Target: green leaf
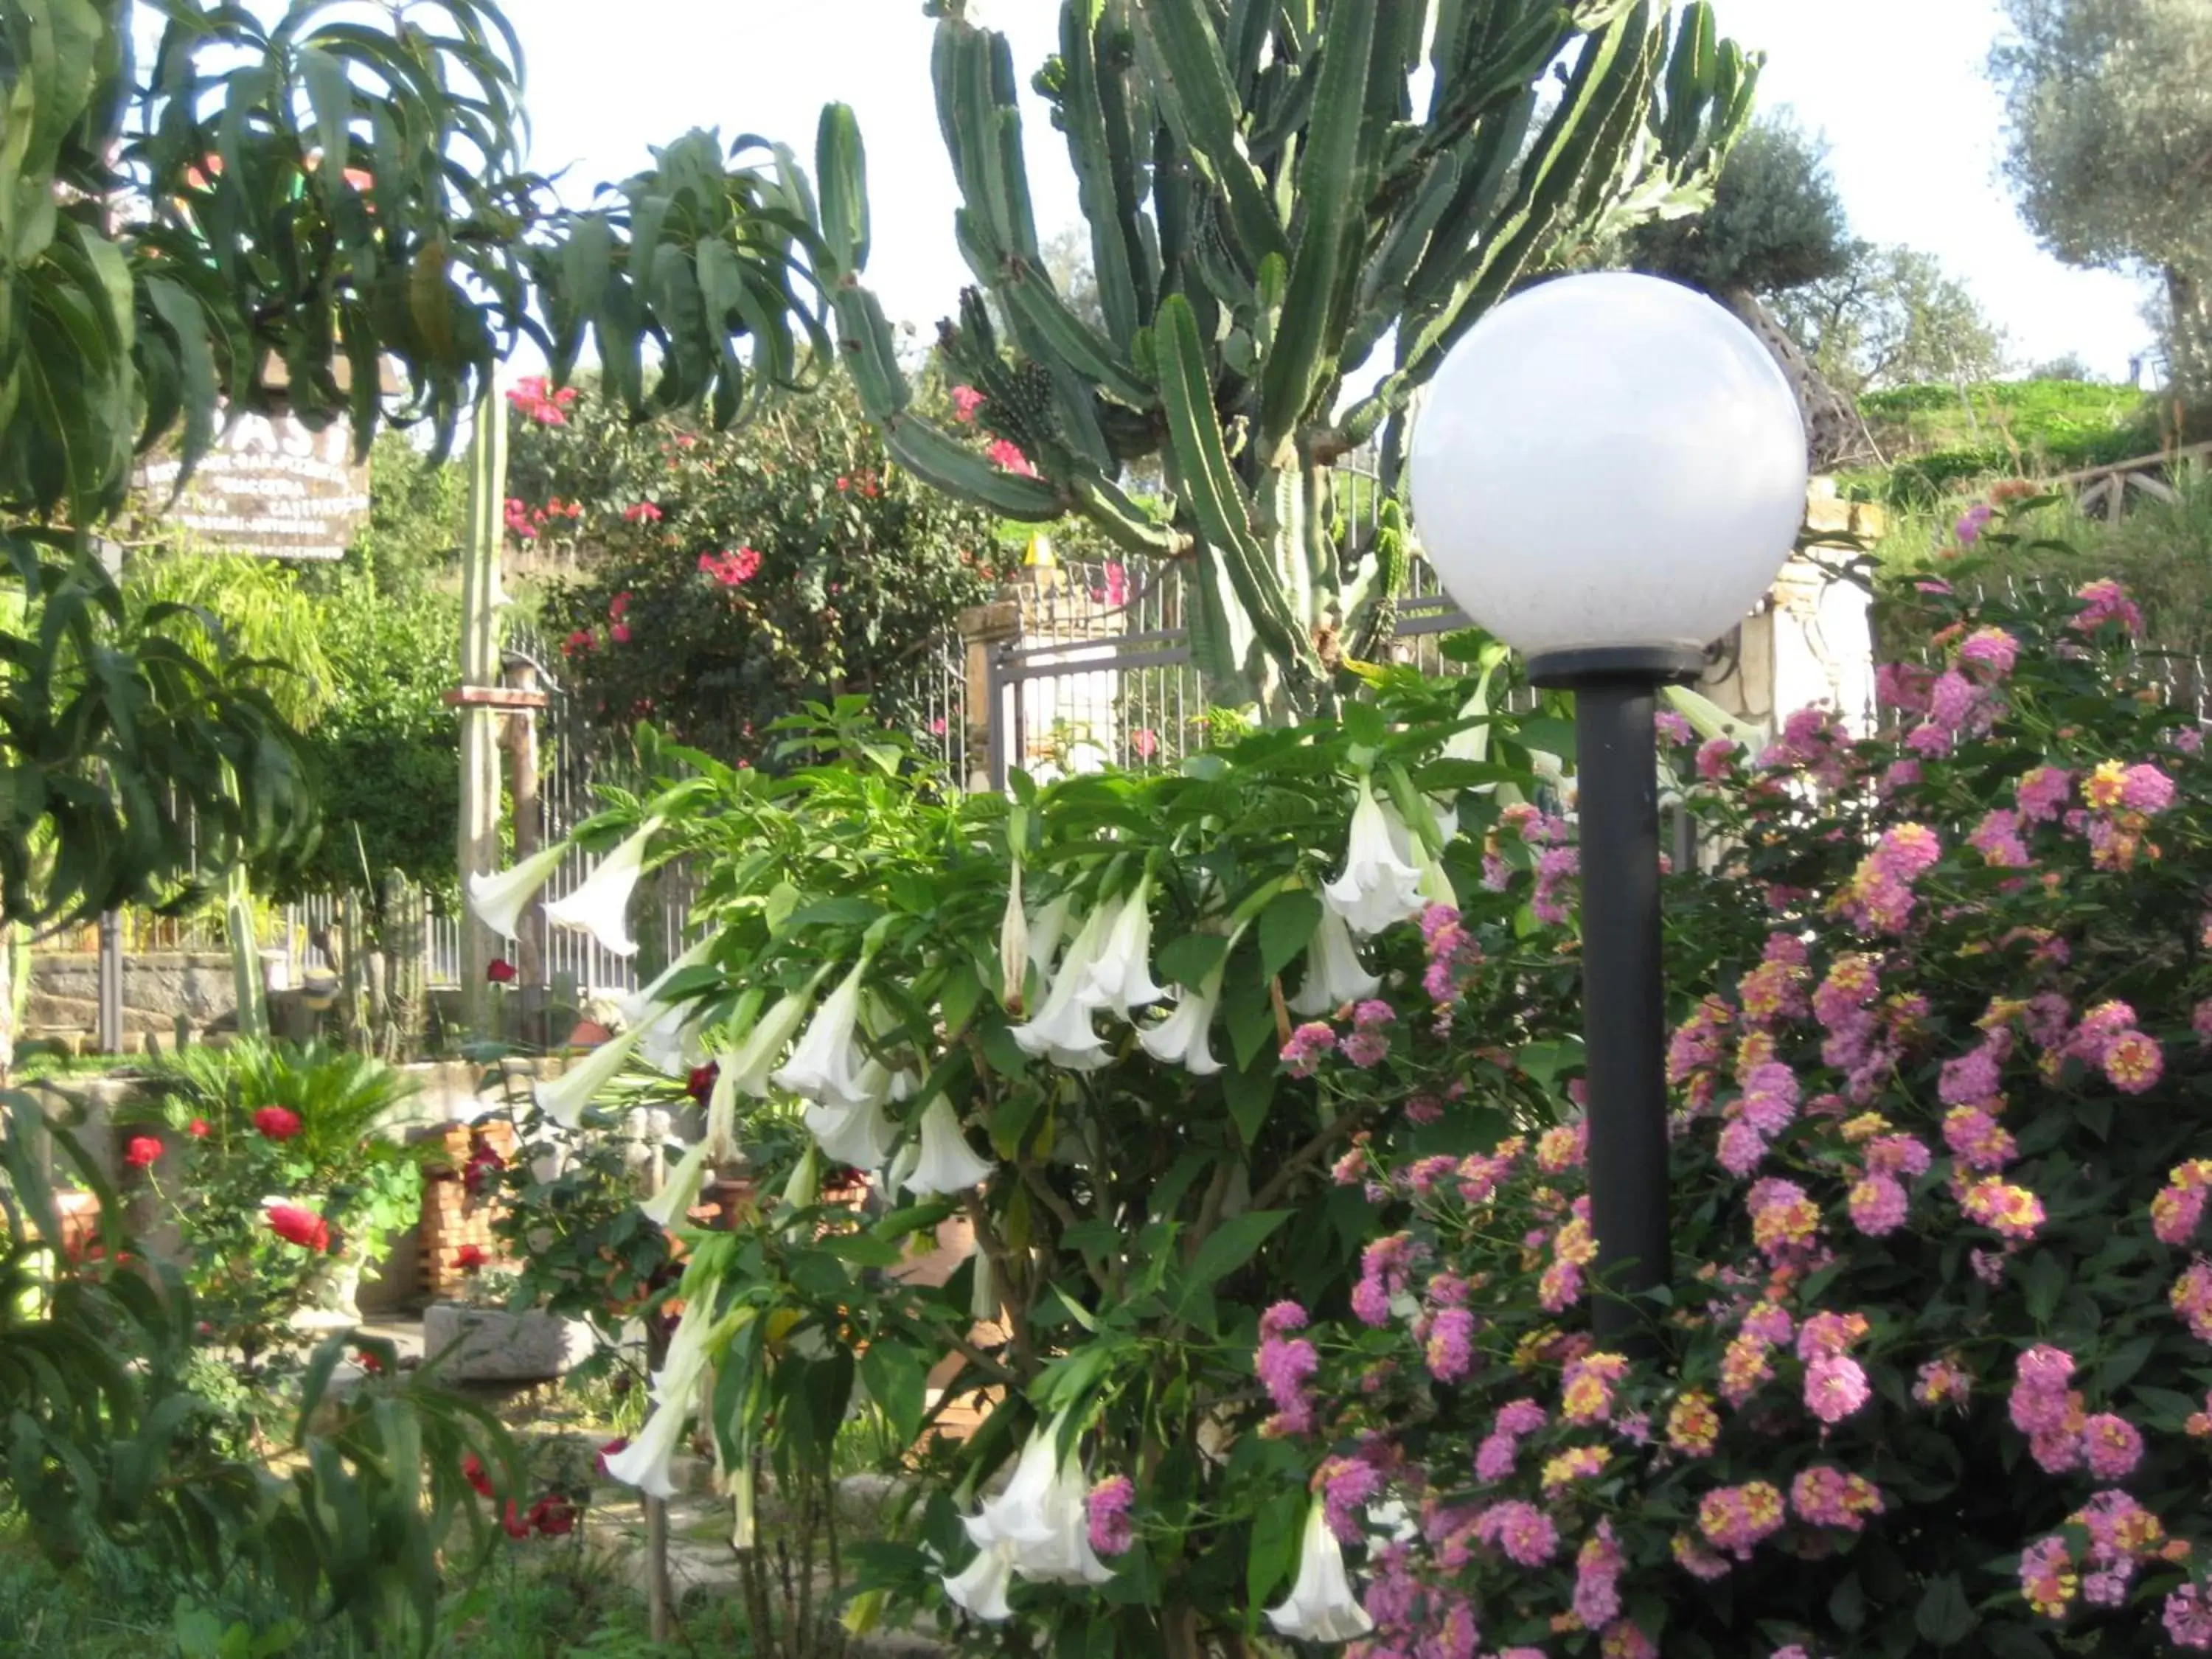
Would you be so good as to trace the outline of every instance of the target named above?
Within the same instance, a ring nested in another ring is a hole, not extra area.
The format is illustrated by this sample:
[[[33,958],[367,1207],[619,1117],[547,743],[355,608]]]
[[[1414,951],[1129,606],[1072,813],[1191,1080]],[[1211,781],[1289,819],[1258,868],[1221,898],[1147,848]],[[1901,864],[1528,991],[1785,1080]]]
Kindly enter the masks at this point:
[[[1244,1146],[1255,1146],[1273,1105],[1283,1073],[1274,1055],[1261,1054],[1252,1065],[1225,1069],[1221,1077],[1225,1103]]]
[[[2069,1281],[2065,1267],[2051,1251],[2040,1250],[2030,1261],[2025,1275],[2026,1306],[2028,1316],[2040,1326],[2045,1324],[2055,1312]]]
[[[1249,1262],[1265,1242],[1287,1219],[1291,1212],[1286,1211],[1248,1212],[1224,1220],[1200,1246],[1187,1276],[1191,1287],[1210,1288]]]
[[[1372,749],[1380,749],[1387,740],[1389,734],[1388,724],[1381,710],[1370,702],[1352,701],[1345,703],[1341,712],[1341,723],[1345,734],[1353,744]]]
[[[1248,1604],[1255,1629],[1260,1609],[1273,1599],[1276,1589],[1287,1579],[1297,1549],[1304,1517],[1301,1504],[1285,1501],[1261,1504],[1254,1516],[1246,1567]]]
[[[1955,1573],[1941,1574],[1929,1582],[1918,1603],[1914,1625],[1923,1638],[1941,1648],[1956,1645],[1975,1629],[1977,1622],[1960,1578]]]
[[[1309,945],[1322,918],[1322,902],[1318,895],[1302,888],[1283,893],[1270,902],[1259,919],[1258,933],[1262,979],[1273,979]]]
[[[860,1358],[860,1378],[871,1401],[882,1411],[903,1444],[918,1439],[926,1410],[927,1364],[911,1347],[879,1339],[870,1345]]]
[[[1212,933],[1192,933],[1177,939],[1159,951],[1155,965],[1158,973],[1176,983],[1194,990],[1200,988],[1206,978],[1221,962],[1229,945],[1225,936]]]

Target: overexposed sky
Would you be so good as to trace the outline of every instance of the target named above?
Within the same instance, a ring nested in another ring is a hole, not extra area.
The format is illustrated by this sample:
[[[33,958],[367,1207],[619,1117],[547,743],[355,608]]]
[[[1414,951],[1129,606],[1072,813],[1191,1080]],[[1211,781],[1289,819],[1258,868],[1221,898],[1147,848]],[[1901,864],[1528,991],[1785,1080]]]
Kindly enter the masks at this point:
[[[874,232],[872,276],[894,318],[924,328],[951,312],[967,273],[953,245],[951,217],[957,198],[936,126],[927,70],[932,25],[917,0],[507,0],[526,51],[537,165],[570,170],[563,193],[580,204],[596,182],[618,179],[645,163],[646,148],[698,125],[776,138],[810,158],[821,104],[839,99],[855,106],[869,149]],[[1723,30],[1770,56],[1762,100],[1792,105],[1805,125],[1828,137],[1833,170],[1857,235],[1928,249],[1971,286],[2025,363],[2076,352],[2097,374],[2118,379],[2148,339],[2136,283],[2121,276],[2072,270],[2040,252],[2019,220],[2000,172],[2002,108],[1982,66],[2002,24],[1996,0],[1716,0]],[[1034,103],[1026,136],[1039,225],[1046,235],[1079,218],[1061,140]],[[1059,0],[988,0],[970,11],[1009,33],[1025,81],[1056,43]]]

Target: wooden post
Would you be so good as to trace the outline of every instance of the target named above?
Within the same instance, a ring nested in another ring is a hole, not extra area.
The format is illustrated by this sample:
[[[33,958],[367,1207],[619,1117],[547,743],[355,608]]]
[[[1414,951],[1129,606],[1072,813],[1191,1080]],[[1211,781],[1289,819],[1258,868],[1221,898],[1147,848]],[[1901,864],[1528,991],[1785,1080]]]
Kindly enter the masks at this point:
[[[498,823],[501,784],[495,708],[468,699],[469,691],[496,689],[499,676],[498,618],[507,454],[506,405],[497,386],[488,380],[474,413],[467,535],[463,551],[462,693],[459,711],[461,769],[458,860],[465,894],[471,874],[495,872],[501,864]],[[472,1036],[488,1031],[491,1005],[487,975],[501,944],[463,902],[459,921],[461,997],[464,1023]]]
[[[514,857],[518,863],[535,854],[540,847],[539,763],[536,712],[531,708],[516,708],[506,715],[505,728]],[[543,906],[526,906],[517,926],[515,992],[521,1018],[520,1033],[525,1041],[543,1048],[551,1040],[545,1030],[546,980]],[[503,660],[503,679],[508,689],[529,695],[538,691],[537,665],[526,656],[512,653]]]

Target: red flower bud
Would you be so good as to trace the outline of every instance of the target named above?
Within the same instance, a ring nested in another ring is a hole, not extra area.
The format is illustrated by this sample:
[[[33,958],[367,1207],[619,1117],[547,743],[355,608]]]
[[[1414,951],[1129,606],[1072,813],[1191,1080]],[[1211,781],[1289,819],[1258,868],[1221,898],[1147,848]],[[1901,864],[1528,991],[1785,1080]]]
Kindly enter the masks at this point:
[[[289,1109],[276,1104],[259,1108],[253,1113],[252,1121],[257,1131],[268,1139],[279,1141],[289,1140],[300,1133],[303,1126],[301,1116]]]

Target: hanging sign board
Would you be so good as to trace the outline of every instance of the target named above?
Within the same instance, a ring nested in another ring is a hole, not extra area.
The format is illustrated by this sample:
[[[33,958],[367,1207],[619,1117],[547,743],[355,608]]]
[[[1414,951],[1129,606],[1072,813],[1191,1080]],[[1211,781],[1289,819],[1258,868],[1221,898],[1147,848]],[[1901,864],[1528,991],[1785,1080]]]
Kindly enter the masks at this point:
[[[197,468],[179,500],[170,501],[181,468],[177,458],[156,456],[141,469],[142,510],[185,537],[197,551],[241,553],[293,561],[332,561],[339,559],[370,508],[368,467],[354,464],[349,426],[341,420],[316,433],[288,414],[242,413],[228,422]]]

